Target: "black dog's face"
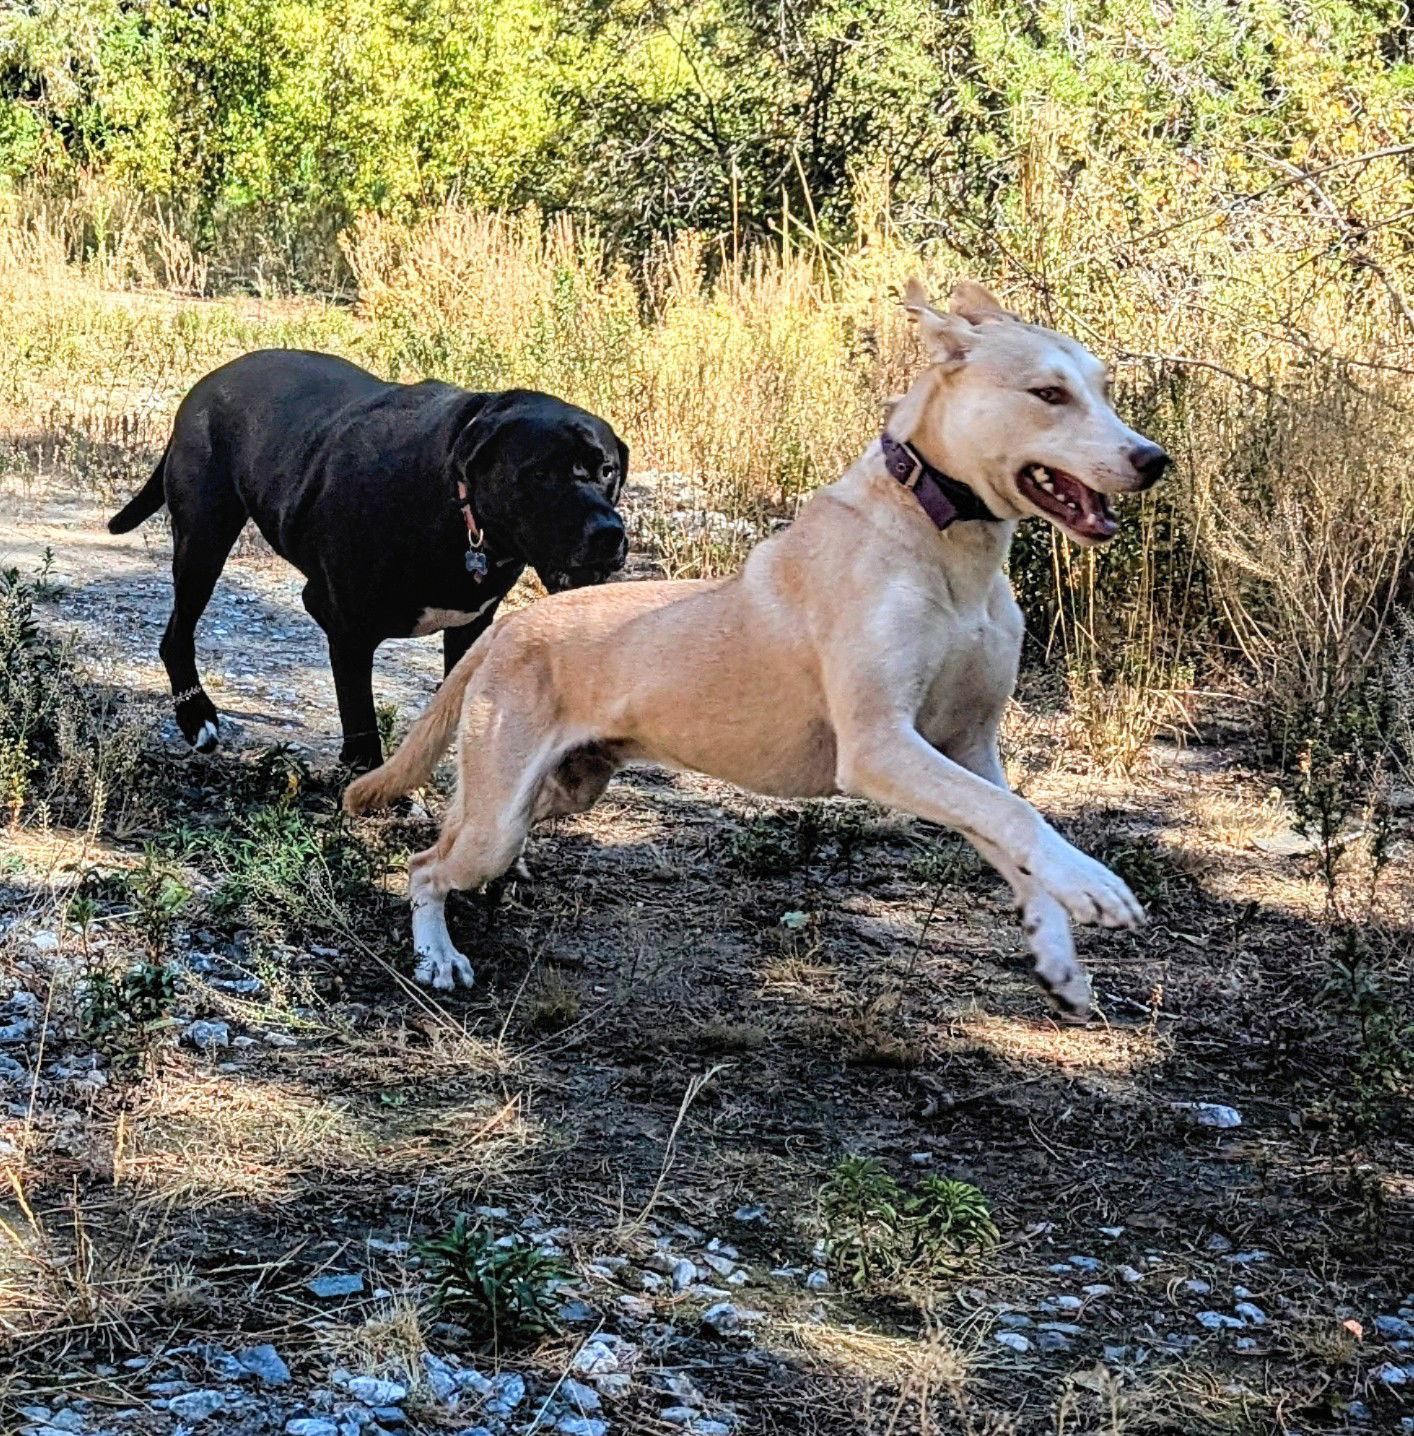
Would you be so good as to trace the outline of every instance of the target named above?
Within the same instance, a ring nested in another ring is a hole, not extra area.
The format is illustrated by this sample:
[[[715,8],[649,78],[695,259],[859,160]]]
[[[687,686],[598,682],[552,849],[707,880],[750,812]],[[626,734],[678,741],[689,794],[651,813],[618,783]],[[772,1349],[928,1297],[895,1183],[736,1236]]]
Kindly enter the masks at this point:
[[[510,549],[533,566],[550,592],[602,582],[624,566],[628,544],[622,519],[615,508],[627,472],[628,450],[607,423],[591,414],[542,395],[517,395],[504,414],[482,414],[472,428],[487,426],[485,437],[468,462],[466,476],[477,516],[496,547]]]

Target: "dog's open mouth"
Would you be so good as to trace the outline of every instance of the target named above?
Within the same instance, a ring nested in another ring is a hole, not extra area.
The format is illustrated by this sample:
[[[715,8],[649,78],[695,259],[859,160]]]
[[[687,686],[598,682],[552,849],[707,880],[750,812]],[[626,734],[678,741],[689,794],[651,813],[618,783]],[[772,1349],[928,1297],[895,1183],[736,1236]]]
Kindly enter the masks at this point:
[[[1021,470],[1017,481],[1021,491],[1028,499],[1076,537],[1095,542],[1108,540],[1117,532],[1118,523],[1105,494],[1090,488],[1065,471],[1038,464],[1032,464]]]

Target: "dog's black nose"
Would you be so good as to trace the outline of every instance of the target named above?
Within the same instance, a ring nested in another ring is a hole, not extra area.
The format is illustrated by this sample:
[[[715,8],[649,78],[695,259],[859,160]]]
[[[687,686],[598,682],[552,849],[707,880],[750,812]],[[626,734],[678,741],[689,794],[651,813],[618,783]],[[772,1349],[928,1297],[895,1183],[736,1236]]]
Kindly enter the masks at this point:
[[[627,553],[627,540],[622,522],[616,514],[605,513],[596,515],[590,519],[585,529],[582,546],[586,564],[593,567],[616,566],[622,565]]]
[[[1170,463],[1170,456],[1159,446],[1149,442],[1144,442],[1130,451],[1129,458],[1141,481],[1140,488],[1146,490],[1159,481]]]

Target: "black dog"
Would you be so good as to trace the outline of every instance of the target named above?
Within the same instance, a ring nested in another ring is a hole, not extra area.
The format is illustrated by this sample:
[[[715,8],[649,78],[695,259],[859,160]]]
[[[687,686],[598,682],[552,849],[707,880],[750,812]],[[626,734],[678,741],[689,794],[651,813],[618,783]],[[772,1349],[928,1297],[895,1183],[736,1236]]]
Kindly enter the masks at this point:
[[[201,752],[216,747],[219,719],[195,669],[194,631],[231,549],[248,517],[275,550],[306,576],[303,604],[327,636],[343,734],[342,761],[359,770],[382,762],[372,689],[373,652],[385,639],[442,631],[446,671],[485,629],[527,563],[552,591],[602,581],[624,564],[627,538],[615,505],[627,470],[628,450],[605,421],[555,398],[535,392],[475,393],[432,380],[409,386],[385,382],[345,360],[315,353],[271,350],[249,354],[205,376],[182,401],[165,453],[145,487],[108,525],[112,533],[128,532],[167,503],[173,528],[174,607],[160,646],[183,735]]]

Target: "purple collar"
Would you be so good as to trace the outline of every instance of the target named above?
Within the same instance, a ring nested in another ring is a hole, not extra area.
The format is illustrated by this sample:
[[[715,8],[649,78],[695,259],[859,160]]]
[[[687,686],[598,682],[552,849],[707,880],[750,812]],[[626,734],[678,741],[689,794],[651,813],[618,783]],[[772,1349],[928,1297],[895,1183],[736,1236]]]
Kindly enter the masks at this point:
[[[912,492],[929,518],[941,532],[957,521],[979,520],[996,522],[996,518],[971,489],[932,466],[909,444],[895,440],[886,432],[880,436],[885,465],[891,476]]]

